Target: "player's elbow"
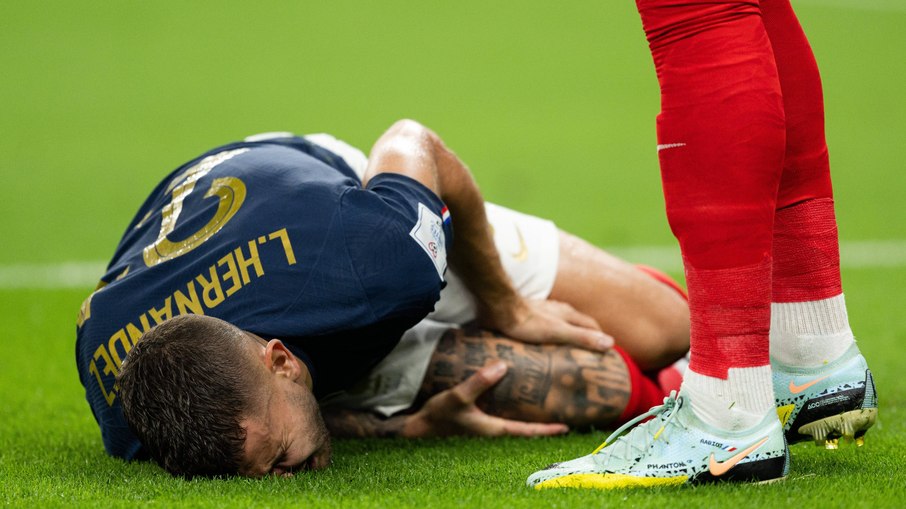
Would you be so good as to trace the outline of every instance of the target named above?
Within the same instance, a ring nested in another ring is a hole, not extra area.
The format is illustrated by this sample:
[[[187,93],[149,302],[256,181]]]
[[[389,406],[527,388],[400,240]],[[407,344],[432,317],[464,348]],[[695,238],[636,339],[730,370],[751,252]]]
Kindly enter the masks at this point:
[[[392,136],[393,138],[406,139],[421,143],[430,141],[432,136],[432,131],[418,121],[410,119],[402,119],[395,122],[386,132],[384,136]]]
[[[416,121],[408,119],[404,119],[396,122],[386,130],[373,147],[371,157],[380,160],[390,158],[405,165],[422,166],[428,162],[433,162],[434,158],[433,151],[433,133],[426,127]]]

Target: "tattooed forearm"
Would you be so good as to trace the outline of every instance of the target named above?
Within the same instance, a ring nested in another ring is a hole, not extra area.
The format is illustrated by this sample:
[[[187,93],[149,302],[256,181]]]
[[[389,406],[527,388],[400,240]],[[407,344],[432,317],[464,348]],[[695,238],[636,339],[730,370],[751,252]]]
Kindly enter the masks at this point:
[[[406,416],[397,416],[386,418],[370,412],[357,411],[333,407],[322,408],[322,414],[326,425],[332,436],[340,438],[385,437],[391,437],[400,436],[404,427]]]
[[[488,413],[511,419],[545,422],[564,422],[574,427],[605,426],[620,415],[628,402],[630,386],[628,372],[622,358],[615,352],[599,353],[558,345],[528,345],[483,331],[471,329],[465,331],[452,329],[443,336],[432,358],[421,388],[419,400],[424,401],[432,395],[452,387],[489,362],[499,359],[506,361],[510,368],[506,377],[479,400],[479,406]]]

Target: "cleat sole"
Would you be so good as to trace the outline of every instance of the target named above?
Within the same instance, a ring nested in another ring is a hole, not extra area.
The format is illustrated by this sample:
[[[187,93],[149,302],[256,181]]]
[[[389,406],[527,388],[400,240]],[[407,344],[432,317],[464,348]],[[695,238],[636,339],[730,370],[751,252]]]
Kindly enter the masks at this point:
[[[758,481],[751,484],[760,485],[766,485],[781,482],[786,480],[788,476],[784,476],[773,479]]]
[[[864,446],[864,434],[875,423],[877,416],[877,408],[867,408],[851,411],[825,418],[801,426],[798,430],[799,435],[810,435],[817,446],[823,446],[827,449],[837,449],[840,438],[854,439],[857,446]]]

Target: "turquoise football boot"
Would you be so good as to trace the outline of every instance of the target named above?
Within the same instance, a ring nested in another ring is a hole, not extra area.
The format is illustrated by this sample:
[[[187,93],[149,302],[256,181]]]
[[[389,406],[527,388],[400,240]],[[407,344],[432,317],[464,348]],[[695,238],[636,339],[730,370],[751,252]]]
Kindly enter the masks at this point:
[[[836,450],[840,438],[853,439],[858,446],[863,445],[865,432],[877,421],[878,404],[874,381],[865,359],[854,343],[839,359],[816,368],[798,368],[785,365],[773,359],[771,363],[777,411],[789,444],[812,439],[817,445]]]
[[[780,422],[772,411],[757,425],[744,431],[726,431],[714,428],[702,421],[693,413],[689,398],[673,392],[664,402],[626,424],[615,432],[594,452],[574,460],[554,464],[531,475],[526,484],[536,489],[571,488],[610,489],[713,483],[723,481],[748,482],[768,482],[783,479],[789,470],[789,452]],[[631,427],[629,433],[619,436]]]

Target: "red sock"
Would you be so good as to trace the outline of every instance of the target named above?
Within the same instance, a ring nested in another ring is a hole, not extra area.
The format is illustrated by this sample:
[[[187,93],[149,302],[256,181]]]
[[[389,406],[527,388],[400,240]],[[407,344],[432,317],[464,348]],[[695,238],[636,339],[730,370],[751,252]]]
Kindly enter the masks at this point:
[[[842,293],[840,274],[837,229],[832,198],[826,198],[808,201],[777,211],[774,232],[774,264],[772,301],[779,303],[814,301],[836,296]]]
[[[774,225],[773,268],[773,302],[798,302],[824,299],[843,293],[840,278],[837,228],[834,210],[826,139],[822,88],[817,64],[807,39],[788,0],[760,0],[764,24],[773,48],[783,95],[787,130],[786,151]]]
[[[674,365],[665,367],[656,373],[656,383],[666,397],[668,395],[673,391],[679,391],[681,387],[683,379],[683,373]]]
[[[768,334],[770,322],[772,230],[785,147],[785,119],[777,69],[757,1],[679,0],[636,0],[654,60],[661,89],[662,111],[658,118],[658,146],[668,219],[684,255],[692,321],[690,369],[699,374],[726,379],[729,367],[754,367],[768,364]]]
[[[648,411],[651,407],[662,404],[665,395],[659,386],[653,381],[644,375],[636,364],[632,359],[625,351],[615,345],[613,349],[618,352],[626,364],[630,380],[630,391],[629,400],[626,407],[615,423],[617,425],[624,423],[636,416]]]

